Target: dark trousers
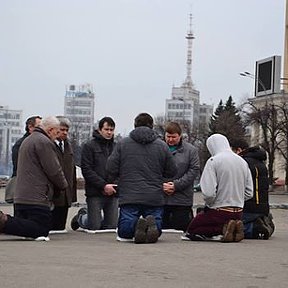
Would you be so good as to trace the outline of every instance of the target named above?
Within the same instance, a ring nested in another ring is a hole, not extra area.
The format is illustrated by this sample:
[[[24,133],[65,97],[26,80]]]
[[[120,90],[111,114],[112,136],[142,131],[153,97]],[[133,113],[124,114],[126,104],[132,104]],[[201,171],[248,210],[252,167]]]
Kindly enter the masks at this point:
[[[230,212],[212,209],[205,207],[204,211],[198,213],[188,226],[187,231],[190,234],[196,234],[205,236],[210,237],[222,234],[224,224],[228,223],[232,219],[237,220],[241,220],[242,216],[242,212]]]
[[[138,220],[141,216],[145,218],[149,215],[154,216],[159,233],[161,234],[162,224],[163,206],[152,206],[137,204],[127,204],[120,206],[120,212],[118,222],[118,233],[119,237],[124,238],[131,239],[134,237],[136,225]]]
[[[67,217],[68,213],[68,206],[58,207],[56,205],[52,211],[52,225],[51,230],[64,230],[66,226]]]
[[[172,229],[181,230],[185,232],[190,222],[193,218],[193,214],[192,207],[190,206],[169,205],[168,205],[165,205],[164,207],[163,220],[163,224],[162,228],[165,229]]]
[[[7,215],[8,217],[3,232],[5,234],[26,237],[32,238],[36,238],[42,236],[48,236],[51,225],[51,212],[49,207],[34,205],[18,204],[14,204],[14,217]]]

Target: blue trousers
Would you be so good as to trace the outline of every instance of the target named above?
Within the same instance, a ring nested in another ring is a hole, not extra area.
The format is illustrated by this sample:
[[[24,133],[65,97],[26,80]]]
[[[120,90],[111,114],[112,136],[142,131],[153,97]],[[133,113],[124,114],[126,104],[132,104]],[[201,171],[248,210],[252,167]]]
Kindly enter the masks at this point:
[[[157,227],[161,235],[162,228],[162,224],[163,206],[152,206],[137,204],[127,204],[120,206],[120,212],[118,222],[118,233],[119,237],[123,238],[132,239],[135,233],[135,228],[138,220],[141,216],[145,218],[149,215],[151,215],[155,217]]]
[[[244,231],[245,239],[253,239],[255,238],[254,231],[254,222],[255,222],[257,218],[265,216],[265,214],[255,213],[243,213],[243,217],[242,218],[244,226]]]

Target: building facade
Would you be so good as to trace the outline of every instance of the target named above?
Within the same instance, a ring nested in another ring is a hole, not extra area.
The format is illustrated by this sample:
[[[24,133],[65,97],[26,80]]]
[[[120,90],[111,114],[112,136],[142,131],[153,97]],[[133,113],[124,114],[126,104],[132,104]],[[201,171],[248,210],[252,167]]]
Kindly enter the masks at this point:
[[[71,140],[75,142],[78,145],[80,145],[91,137],[93,129],[94,123],[94,115],[95,97],[92,85],[88,84],[76,86],[74,85],[69,85],[66,89],[65,99],[64,106],[64,115],[71,121],[70,136]]]
[[[18,139],[22,137],[23,133],[23,110],[13,110],[6,106],[0,106],[0,174],[11,175],[12,171],[12,147]]]

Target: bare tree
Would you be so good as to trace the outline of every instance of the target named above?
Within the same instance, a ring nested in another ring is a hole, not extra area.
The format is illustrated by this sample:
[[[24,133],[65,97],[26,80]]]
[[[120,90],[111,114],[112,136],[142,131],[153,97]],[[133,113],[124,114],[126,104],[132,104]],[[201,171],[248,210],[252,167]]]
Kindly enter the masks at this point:
[[[248,121],[250,124],[259,125],[261,129],[262,134],[259,138],[259,143],[266,151],[268,155],[268,164],[269,184],[272,185],[274,180],[274,173],[273,169],[274,167],[275,153],[279,146],[278,137],[280,134],[280,123],[277,116],[277,108],[273,102],[269,104],[267,100],[264,106],[258,107],[252,103],[249,103],[250,109],[248,113]]]

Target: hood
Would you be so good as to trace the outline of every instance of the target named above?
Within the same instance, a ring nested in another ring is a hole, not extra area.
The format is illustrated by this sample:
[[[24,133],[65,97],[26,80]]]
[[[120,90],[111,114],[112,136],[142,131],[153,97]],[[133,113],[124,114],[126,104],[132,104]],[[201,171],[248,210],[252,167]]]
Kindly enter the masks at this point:
[[[113,137],[110,139],[106,139],[100,134],[98,130],[94,130],[93,133],[93,137],[98,141],[102,143],[109,143],[114,141],[114,137]]]
[[[267,158],[266,151],[258,146],[253,146],[255,147],[250,147],[247,149],[241,152],[239,155],[243,156],[245,158],[253,158],[261,161],[265,161]]]
[[[211,155],[214,156],[219,153],[221,152],[228,151],[232,151],[230,147],[229,143],[227,139],[224,135],[220,134],[213,134],[207,139],[206,144],[207,147]]]
[[[130,136],[133,140],[137,142],[137,143],[146,144],[150,143],[154,141],[158,138],[158,134],[155,131],[148,127],[142,126],[136,128],[130,132]]]

